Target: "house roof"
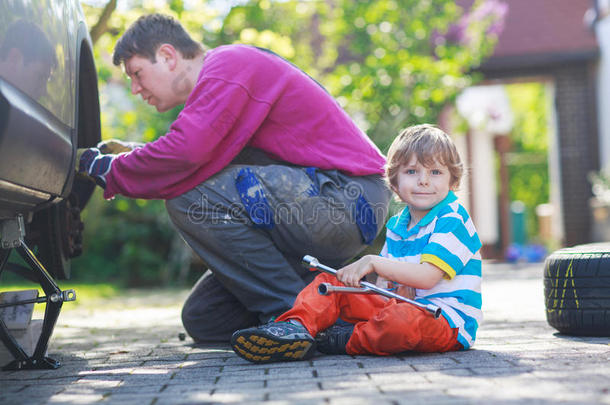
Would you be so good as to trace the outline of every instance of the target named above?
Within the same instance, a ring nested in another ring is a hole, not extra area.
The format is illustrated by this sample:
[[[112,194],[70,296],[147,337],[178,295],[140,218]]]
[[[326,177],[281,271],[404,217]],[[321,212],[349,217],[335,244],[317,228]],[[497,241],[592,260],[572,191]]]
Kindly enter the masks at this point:
[[[558,64],[573,61],[582,61],[597,58],[599,53],[598,46],[594,33],[587,27],[584,21],[585,14],[592,5],[591,0],[501,0],[508,5],[508,11],[504,23],[504,28],[500,35],[493,54],[482,66],[483,70],[499,70]],[[465,6],[472,4],[472,0],[462,0]]]

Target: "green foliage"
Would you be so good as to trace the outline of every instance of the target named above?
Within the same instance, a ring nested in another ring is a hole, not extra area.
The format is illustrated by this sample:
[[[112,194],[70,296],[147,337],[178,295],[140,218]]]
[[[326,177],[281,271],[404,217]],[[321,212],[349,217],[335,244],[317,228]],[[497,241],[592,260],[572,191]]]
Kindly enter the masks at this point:
[[[168,258],[174,233],[170,225],[162,202],[156,201],[135,200],[119,197],[111,202],[104,201],[99,191],[92,198],[86,212],[85,254],[72,262],[79,280],[93,281],[100,280],[112,281],[127,286],[155,285],[164,280],[162,275],[167,273]]]
[[[74,289],[77,296],[77,300],[62,307],[62,311],[82,304],[86,304],[89,301],[104,298],[112,298],[116,296],[120,293],[121,289],[114,284],[106,283],[86,284],[88,283],[77,283],[69,281],[61,283],[60,289],[65,290]],[[32,289],[37,289],[41,297],[46,295],[38,283],[31,282],[15,276],[14,278],[8,278],[7,282],[3,282],[1,286],[1,292],[29,290]]]
[[[441,108],[455,97],[456,93],[474,81],[469,73],[492,49],[496,37],[488,30],[497,19],[488,16],[467,19],[453,0],[387,0],[280,1],[256,0],[231,8],[224,17],[202,0],[172,0],[166,3],[136,0],[129,3],[129,8],[116,10],[109,21],[109,29],[94,46],[101,93],[103,139],[117,138],[132,141],[152,141],[165,133],[179,110],[159,114],[128,91],[129,83],[122,70],[112,65],[112,53],[114,45],[127,26],[144,13],[159,12],[172,15],[179,19],[194,38],[211,47],[237,42],[266,47],[290,60],[324,85],[381,149],[385,150],[401,128],[414,123],[435,122]],[[129,285],[162,283],[175,279],[173,268],[181,264],[170,263],[168,258],[182,256],[173,252],[175,236],[161,202],[118,198],[109,202],[102,201],[101,195],[95,195],[85,211],[85,254],[74,262],[76,276],[120,281]],[[94,25],[100,13],[99,8],[84,6],[90,27]],[[459,24],[459,35],[450,35],[450,28]],[[476,0],[475,10],[487,2]]]
[[[522,83],[505,86],[515,118],[513,130],[511,134],[512,152],[509,156],[509,175],[510,201],[518,200],[523,202],[526,208],[527,230],[530,238],[535,236],[539,230],[535,210],[536,206],[550,201],[550,185],[548,161],[548,135],[550,101],[546,86],[542,83]]]
[[[495,40],[494,35],[484,35],[495,20],[487,19],[468,25],[468,41],[455,42],[446,37],[450,27],[463,17],[463,10],[452,1],[446,0],[423,1],[419,0],[380,0],[375,2],[354,0],[339,0],[331,2],[282,2],[252,1],[243,6],[234,7],[225,19],[216,44],[237,42],[269,47],[302,68],[324,85],[381,149],[385,150],[401,128],[415,123],[435,122],[443,106],[452,100],[459,91],[472,83],[473,78],[467,73],[492,51]]]
[[[595,197],[600,201],[610,204],[610,167],[606,167],[596,172],[592,172],[588,174],[588,179],[592,186],[592,191]]]

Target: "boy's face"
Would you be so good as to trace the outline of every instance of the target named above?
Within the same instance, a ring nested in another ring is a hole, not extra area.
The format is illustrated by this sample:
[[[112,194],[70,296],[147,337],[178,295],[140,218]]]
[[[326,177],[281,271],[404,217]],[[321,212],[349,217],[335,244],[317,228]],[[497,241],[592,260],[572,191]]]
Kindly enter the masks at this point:
[[[432,208],[446,197],[452,188],[451,181],[451,176],[448,167],[436,161],[429,167],[424,166],[418,161],[416,156],[412,156],[407,164],[401,166],[398,173],[396,186],[392,187],[394,191],[400,198],[404,202],[408,205],[413,223],[415,223],[425,216]]]

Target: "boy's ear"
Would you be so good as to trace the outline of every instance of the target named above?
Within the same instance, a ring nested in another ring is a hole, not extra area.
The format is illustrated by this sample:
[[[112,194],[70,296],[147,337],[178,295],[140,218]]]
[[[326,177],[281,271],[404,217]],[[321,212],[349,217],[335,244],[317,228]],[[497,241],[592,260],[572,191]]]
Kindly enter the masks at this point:
[[[459,181],[454,180],[450,185],[450,190],[455,192],[456,191],[458,190],[459,186]]]

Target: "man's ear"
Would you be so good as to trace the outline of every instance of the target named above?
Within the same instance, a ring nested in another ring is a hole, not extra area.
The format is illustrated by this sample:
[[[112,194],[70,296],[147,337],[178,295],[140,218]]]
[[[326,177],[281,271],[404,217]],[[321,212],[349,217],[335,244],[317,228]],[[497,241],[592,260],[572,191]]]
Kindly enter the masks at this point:
[[[156,53],[156,59],[167,64],[169,70],[174,70],[178,63],[178,59],[180,56],[179,52],[170,44],[161,44]]]

